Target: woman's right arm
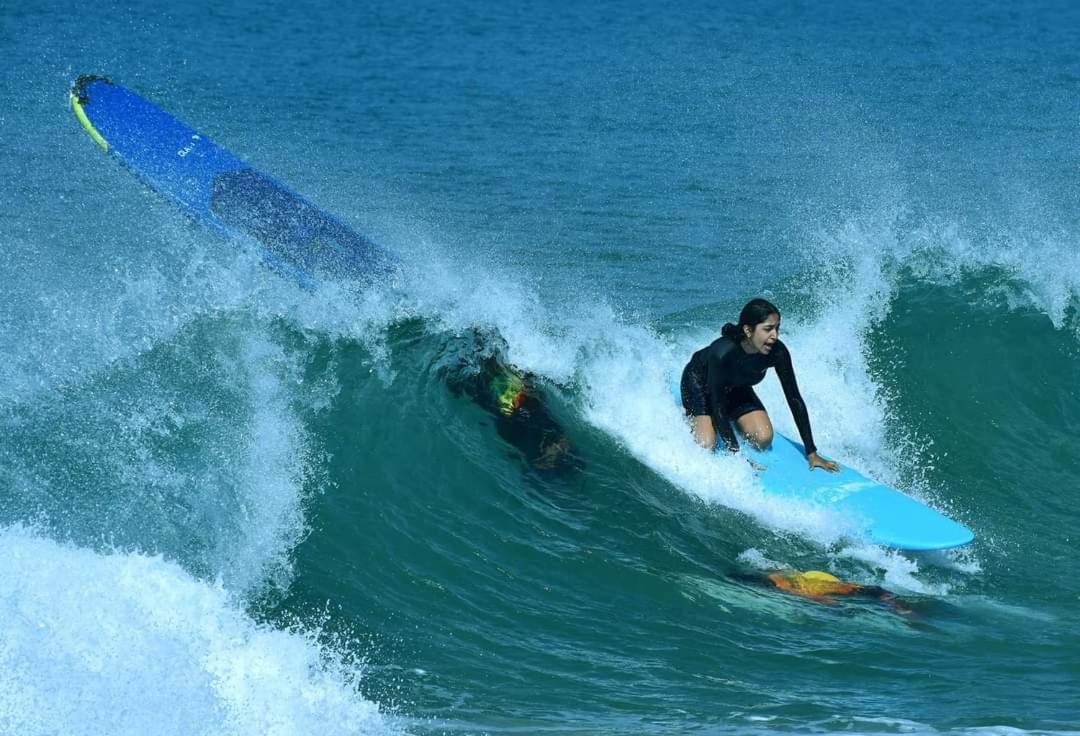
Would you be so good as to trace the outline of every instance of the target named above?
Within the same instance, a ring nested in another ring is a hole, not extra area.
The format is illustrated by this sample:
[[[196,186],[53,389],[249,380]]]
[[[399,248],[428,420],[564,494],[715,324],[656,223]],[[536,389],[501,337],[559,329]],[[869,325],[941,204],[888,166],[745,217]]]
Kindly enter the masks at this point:
[[[712,349],[708,357],[706,383],[709,393],[710,407],[714,428],[729,450],[735,453],[739,452],[739,444],[730,419],[724,411],[730,382],[728,374],[728,369],[723,359],[732,347],[724,344],[731,342],[726,340],[720,344],[724,346],[720,349]]]

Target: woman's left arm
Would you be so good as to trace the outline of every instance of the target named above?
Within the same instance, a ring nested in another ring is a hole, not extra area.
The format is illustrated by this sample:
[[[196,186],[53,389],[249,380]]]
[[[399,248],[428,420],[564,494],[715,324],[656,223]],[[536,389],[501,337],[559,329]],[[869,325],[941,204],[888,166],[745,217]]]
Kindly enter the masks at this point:
[[[831,472],[839,472],[839,465],[834,461],[819,457],[812,435],[808,411],[798,387],[794,372],[790,353],[784,344],[778,341],[776,346],[781,349],[777,356],[776,371],[792,414],[805,448],[810,470],[819,467]]]

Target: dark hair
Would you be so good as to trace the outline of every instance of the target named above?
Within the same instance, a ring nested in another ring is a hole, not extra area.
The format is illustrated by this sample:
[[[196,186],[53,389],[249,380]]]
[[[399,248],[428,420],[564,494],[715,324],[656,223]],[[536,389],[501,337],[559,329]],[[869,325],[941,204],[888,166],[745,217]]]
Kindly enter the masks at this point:
[[[770,302],[762,298],[755,298],[746,303],[739,314],[738,324],[726,323],[721,330],[722,336],[738,341],[744,340],[743,326],[749,326],[753,331],[758,324],[762,323],[772,315],[781,316],[778,308]]]

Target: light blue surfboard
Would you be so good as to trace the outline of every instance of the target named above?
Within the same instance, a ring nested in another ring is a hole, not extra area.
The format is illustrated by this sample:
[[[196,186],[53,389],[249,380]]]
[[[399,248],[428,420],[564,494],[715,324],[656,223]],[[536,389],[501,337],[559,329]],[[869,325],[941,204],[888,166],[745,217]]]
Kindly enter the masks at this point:
[[[837,512],[869,541],[891,548],[913,551],[943,550],[964,545],[975,539],[973,533],[963,525],[895,489],[869,478],[842,464],[840,473],[835,474],[819,469],[809,472],[804,447],[776,431],[772,447],[766,451],[758,451],[742,440],[741,451],[767,469],[757,472],[765,492],[771,495],[821,506]],[[682,405],[679,387],[675,384],[675,397],[680,409]]]
[[[261,173],[208,138],[134,92],[101,77],[81,76],[73,85],[70,98],[76,116],[94,141],[133,171],[137,176],[200,222],[226,235],[249,235],[261,245],[265,259],[276,268],[291,274],[309,288],[321,278],[348,278],[366,281],[387,275],[396,267],[393,257],[337,219],[267,175]]]

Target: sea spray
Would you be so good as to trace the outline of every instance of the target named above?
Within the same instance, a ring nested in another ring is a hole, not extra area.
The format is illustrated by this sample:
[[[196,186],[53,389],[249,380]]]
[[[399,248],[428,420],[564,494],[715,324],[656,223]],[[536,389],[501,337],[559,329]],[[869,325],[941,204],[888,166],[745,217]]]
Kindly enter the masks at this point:
[[[251,620],[220,585],[199,581],[162,557],[120,552],[102,553],[54,542],[23,526],[0,529],[0,649],[0,731],[30,735],[60,733],[115,734],[273,734],[283,736],[316,733],[381,735],[400,732],[377,706],[356,693],[363,668],[318,643],[317,632],[277,629]]]

